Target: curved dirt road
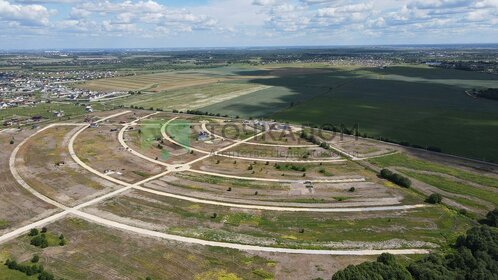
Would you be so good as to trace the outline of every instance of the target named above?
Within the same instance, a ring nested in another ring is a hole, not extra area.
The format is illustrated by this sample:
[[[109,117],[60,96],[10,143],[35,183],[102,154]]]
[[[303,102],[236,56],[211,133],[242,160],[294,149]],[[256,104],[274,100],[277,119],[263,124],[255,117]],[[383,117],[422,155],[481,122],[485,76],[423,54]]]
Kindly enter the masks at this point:
[[[70,138],[69,146],[71,155],[84,168],[97,175],[113,182],[118,183],[125,187],[71,208],[69,208],[39,193],[28,185],[18,174],[15,165],[15,157],[19,149],[26,141],[19,144],[15,151],[11,156],[12,165],[10,165],[13,174],[17,174],[16,180],[27,190],[34,195],[39,198],[62,209],[64,211],[39,221],[12,231],[0,237],[0,244],[25,233],[33,227],[37,227],[60,219],[66,215],[71,214],[95,223],[114,228],[137,233],[142,235],[156,237],[186,243],[236,249],[246,251],[255,251],[285,253],[298,254],[329,255],[377,255],[386,252],[393,254],[425,254],[430,252],[424,249],[372,250],[319,250],[293,249],[257,246],[239,244],[222,242],[209,241],[167,234],[139,228],[109,220],[80,211],[78,210],[83,208],[112,197],[133,188],[142,189],[139,185],[163,176],[171,171],[167,171],[134,184],[129,184],[101,173],[95,170],[82,162],[75,154],[73,145],[76,138],[87,126],[85,126]],[[122,112],[100,120],[102,121],[128,112]],[[34,134],[38,134],[41,130]]]

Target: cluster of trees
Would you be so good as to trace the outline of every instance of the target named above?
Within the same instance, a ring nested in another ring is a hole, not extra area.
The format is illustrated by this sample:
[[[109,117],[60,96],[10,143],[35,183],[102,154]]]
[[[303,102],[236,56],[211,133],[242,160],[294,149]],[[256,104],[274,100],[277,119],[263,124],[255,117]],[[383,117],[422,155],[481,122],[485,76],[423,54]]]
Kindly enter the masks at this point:
[[[306,140],[316,145],[321,145],[322,143],[322,141],[313,135],[308,133],[307,132],[303,130],[300,135],[301,138]]]
[[[281,170],[283,169],[297,171],[301,172],[305,172],[306,171],[306,167],[304,166],[299,166],[292,164],[284,164],[286,165],[275,164],[274,166],[277,170]]]
[[[382,169],[380,173],[379,174],[380,177],[388,180],[402,187],[409,188],[411,185],[411,180],[406,177],[399,174],[393,172],[387,169]]]
[[[32,237],[30,243],[31,245],[42,248],[45,248],[49,246],[49,244],[48,240],[46,236],[47,231],[48,231],[46,227],[43,227],[41,231],[35,228],[31,229],[29,234],[28,235]],[[59,237],[59,245],[62,246],[66,245],[67,241],[62,233]]]
[[[498,279],[498,232],[487,226],[473,227],[468,231],[466,236],[460,236],[454,245],[452,252],[445,255],[430,254],[422,259],[405,266],[398,263],[394,256],[387,254],[383,254],[379,256],[376,262],[366,262],[359,265],[350,265],[345,269],[336,273],[331,279],[336,280],[376,279],[393,280],[403,279],[428,280],[439,279],[443,280],[458,279],[467,280],[480,279],[484,280],[491,279]]]
[[[7,259],[5,263],[4,263],[8,268],[12,270],[16,270],[26,274],[28,276],[36,275],[36,274],[44,272],[44,269],[42,265],[32,264],[20,264],[16,262],[18,261]]]
[[[38,274],[37,280],[53,280],[55,279],[54,275],[44,270],[44,267],[40,264],[41,265],[34,264],[39,261],[39,257],[36,255],[31,259],[32,264],[20,264],[16,262],[18,261],[7,259],[4,265],[6,265],[9,269],[13,270],[16,270],[26,274],[28,276],[32,276]]]
[[[225,114],[226,115],[222,115],[219,113],[214,114],[216,113],[205,112],[198,110],[188,110],[185,112],[186,114],[199,115],[211,116],[224,117],[229,117],[229,116]],[[185,113],[183,111],[179,111],[175,109],[171,112],[176,113]],[[236,116],[237,120],[239,117],[240,116]]]
[[[498,208],[495,208],[495,209],[487,213],[486,218],[481,222],[484,224],[494,227],[498,227]]]
[[[498,88],[489,88],[485,90],[474,90],[474,95],[477,97],[494,100],[498,100]]]
[[[30,230],[29,236],[33,237],[32,238],[30,242],[32,244],[31,245],[42,248],[45,248],[49,246],[48,241],[46,237],[47,228],[45,227],[43,227],[41,231],[41,233],[38,229],[34,228]]]
[[[131,105],[130,108],[133,109],[145,110],[146,109],[142,106],[137,106]],[[162,108],[158,108],[154,109],[155,108],[151,107],[147,110],[154,111],[154,110],[157,111],[163,111],[163,109]]]

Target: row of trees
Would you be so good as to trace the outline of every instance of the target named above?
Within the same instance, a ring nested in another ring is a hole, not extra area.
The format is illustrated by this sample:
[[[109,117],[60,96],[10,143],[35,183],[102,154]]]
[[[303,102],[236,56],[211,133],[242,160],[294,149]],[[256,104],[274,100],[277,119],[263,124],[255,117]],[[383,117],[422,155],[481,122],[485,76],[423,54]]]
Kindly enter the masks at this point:
[[[395,173],[387,169],[382,169],[380,173],[379,174],[380,177],[388,180],[402,187],[408,188],[411,186],[411,182],[408,178],[397,173]]]
[[[18,261],[7,259],[5,263],[4,263],[8,268],[12,270],[16,270],[26,274],[28,276],[32,276],[38,274],[38,280],[53,280],[56,278],[52,274],[44,270],[44,266],[35,264],[38,260],[37,256],[35,255],[32,260],[32,264],[20,264],[16,262]]]
[[[383,254],[379,256],[376,262],[366,262],[359,265],[350,265],[345,269],[336,273],[331,280],[362,280],[373,279],[396,280],[408,280],[412,279],[419,280],[451,280],[455,279],[470,280],[483,280],[498,279],[498,232],[487,226],[481,226],[470,229],[465,236],[460,236],[453,246],[454,250],[446,255],[431,254],[418,261],[411,263],[406,266],[399,263],[394,256],[387,254]]]

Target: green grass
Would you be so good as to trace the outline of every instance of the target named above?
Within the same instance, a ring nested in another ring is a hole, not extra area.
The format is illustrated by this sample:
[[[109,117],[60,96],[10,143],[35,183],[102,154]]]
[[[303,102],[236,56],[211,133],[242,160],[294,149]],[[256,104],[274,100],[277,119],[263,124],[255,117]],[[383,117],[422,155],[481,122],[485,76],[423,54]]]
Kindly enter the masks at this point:
[[[131,96],[113,101],[112,103],[117,105],[145,107],[145,109],[154,108],[159,108],[165,110],[169,110],[176,109],[180,110],[189,109],[196,109],[205,106],[205,104],[209,104],[210,99],[214,100],[218,97],[242,90],[257,86],[253,84],[239,83],[224,83],[215,83],[165,91],[158,93],[151,93]]]
[[[441,206],[418,209],[405,212],[353,213],[344,214],[336,213],[301,213],[297,216],[295,213],[263,211],[246,211],[209,205],[201,205],[163,197],[156,197],[156,201],[147,200],[147,204],[138,197],[122,197],[106,203],[99,208],[121,216],[157,223],[157,219],[168,216],[166,232],[210,240],[230,242],[244,237],[245,243],[254,244],[261,242],[261,238],[269,242],[274,242],[273,246],[287,246],[299,248],[323,248],[327,242],[340,242],[345,240],[361,242],[380,242],[399,238],[411,241],[421,240],[445,246],[447,240],[455,238],[469,226],[469,221],[464,217]]]
[[[4,264],[3,260],[0,265],[0,280],[33,280],[37,279],[37,275],[31,276],[27,276],[26,274],[16,270],[12,270],[7,268]]]
[[[423,171],[430,171],[450,175],[460,179],[491,187],[498,187],[498,179],[496,178],[488,177],[481,174],[470,172],[460,169],[424,160],[414,158],[404,154],[396,154],[367,160],[371,163],[381,167],[403,167]]]
[[[17,107],[0,110],[0,120],[9,119],[13,117],[20,118],[18,117],[29,118],[35,116],[41,116],[46,119],[58,119],[53,115],[53,111],[63,110],[65,115],[63,118],[82,115],[86,114],[85,107],[72,104],[50,103],[42,103],[32,107]],[[93,109],[100,109],[103,107],[101,105],[92,103]]]
[[[425,183],[433,186],[445,191],[458,194],[466,195],[478,198],[482,200],[491,202],[498,206],[498,193],[478,188],[461,183],[453,181],[437,175],[430,175],[407,171],[403,171],[401,172],[409,176]]]
[[[26,244],[26,239],[23,237],[8,241],[0,246],[0,279],[13,280],[36,279],[36,277],[24,279],[22,274],[15,273],[4,269],[3,263],[7,257],[19,260],[25,260],[35,254],[39,254],[43,265],[47,271],[54,274],[57,279],[108,279],[112,278],[129,279],[143,279],[147,276],[157,279],[205,279],[196,277],[207,271],[223,269],[229,274],[233,274],[248,280],[257,280],[261,278],[251,272],[260,269],[270,272],[276,270],[267,266],[269,259],[252,255],[236,250],[203,246],[187,246],[183,244],[166,242],[152,238],[143,238],[124,232],[96,225],[77,218],[66,218],[51,225],[49,229],[58,232],[63,232],[72,239],[65,247],[41,249]]]
[[[398,66],[383,70],[377,69],[340,69],[327,73],[318,73],[293,76],[282,76],[274,78],[249,80],[252,83],[275,86],[272,88],[209,106],[201,109],[215,113],[252,117],[265,116],[279,120],[300,123],[345,125],[351,127],[358,122],[361,132],[373,136],[379,136],[422,146],[433,146],[441,148],[445,152],[480,159],[498,161],[498,147],[495,143],[498,133],[498,103],[491,100],[473,99],[465,94],[465,89],[479,87],[498,87],[498,78],[487,74],[445,69],[435,69],[418,66]]]
[[[4,220],[1,220],[0,218],[0,229],[4,229],[8,227],[9,227],[9,222]]]

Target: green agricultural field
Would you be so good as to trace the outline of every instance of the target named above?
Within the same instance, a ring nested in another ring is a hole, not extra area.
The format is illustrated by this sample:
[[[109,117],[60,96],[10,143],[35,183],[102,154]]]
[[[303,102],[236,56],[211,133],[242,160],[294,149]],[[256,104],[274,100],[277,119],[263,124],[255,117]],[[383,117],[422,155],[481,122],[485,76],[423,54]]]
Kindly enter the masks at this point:
[[[480,87],[498,87],[498,78],[489,74],[413,66],[398,66],[385,69],[368,68],[358,69],[334,69],[294,75],[282,75],[272,78],[249,80],[253,83],[273,86],[273,88],[236,98],[200,109],[210,112],[248,117],[264,116],[297,123],[345,125],[349,127],[359,124],[361,133],[366,133],[371,136],[379,136],[425,147],[430,146],[442,148],[443,152],[480,159],[498,161],[498,146],[496,142],[498,135],[498,102],[490,100],[472,98],[464,93],[466,89]],[[262,71],[258,71],[261,76],[271,75]]]

